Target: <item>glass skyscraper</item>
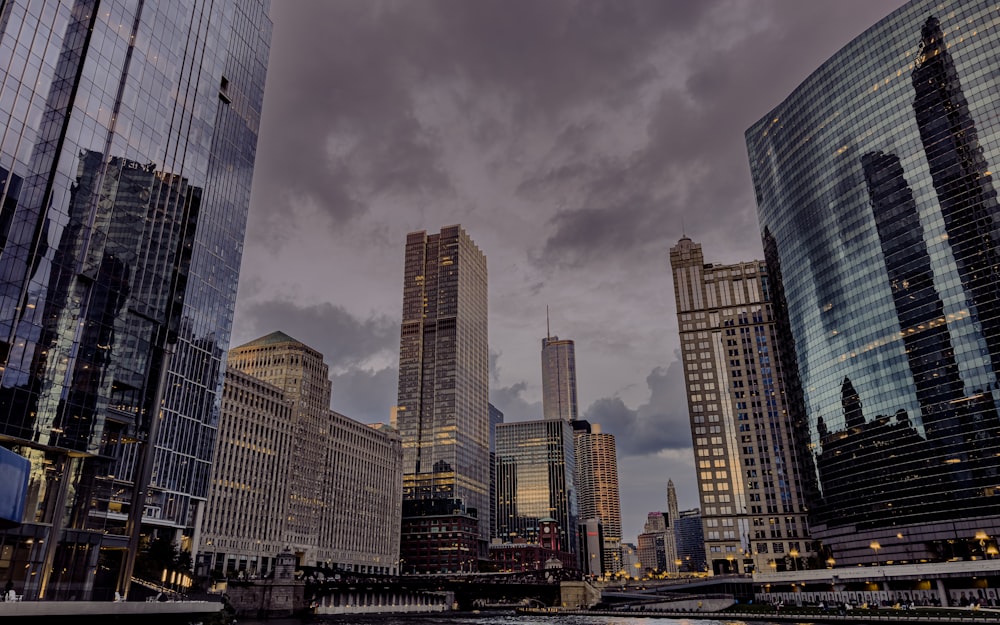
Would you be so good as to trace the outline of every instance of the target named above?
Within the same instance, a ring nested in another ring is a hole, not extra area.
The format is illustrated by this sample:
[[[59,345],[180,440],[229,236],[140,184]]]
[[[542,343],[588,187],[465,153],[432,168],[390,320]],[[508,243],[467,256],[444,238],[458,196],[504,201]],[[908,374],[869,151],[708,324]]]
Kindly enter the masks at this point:
[[[266,0],[155,3],[138,0],[65,0],[48,2],[11,1],[0,4],[0,314],[0,444],[30,459],[32,469],[23,524],[0,534],[0,576],[12,580],[27,598],[102,598],[127,589],[140,533],[154,525],[183,547],[204,505],[217,423],[224,354],[228,346],[255,155],[271,29]]]
[[[548,518],[556,521],[560,550],[576,554],[578,546],[577,492],[575,486],[575,468],[574,429],[567,420],[537,420],[498,424],[497,433],[496,469],[497,481],[497,538],[506,543],[522,541],[535,544],[540,544],[540,520]]]
[[[398,399],[393,425],[398,428],[403,442],[404,500],[458,499],[467,511],[475,511],[479,521],[480,557],[485,558],[490,532],[490,500],[488,378],[488,306],[486,257],[460,225],[444,227],[438,234],[410,233],[406,241],[399,369]]]
[[[941,2],[909,2],[843,48],[746,133],[764,243],[778,317],[789,409],[798,425],[804,486],[810,493],[811,535],[822,540],[838,564],[868,563],[875,553],[882,562],[987,558],[1000,531],[1000,386],[1000,212],[992,168],[1000,162],[1000,119],[996,114],[999,31],[994,4],[979,1]]]

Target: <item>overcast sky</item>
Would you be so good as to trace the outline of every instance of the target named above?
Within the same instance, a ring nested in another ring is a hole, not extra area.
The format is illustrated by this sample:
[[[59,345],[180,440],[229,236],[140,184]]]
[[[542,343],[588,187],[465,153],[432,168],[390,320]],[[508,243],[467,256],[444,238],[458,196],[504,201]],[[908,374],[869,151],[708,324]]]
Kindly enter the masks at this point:
[[[743,133],[836,50],[903,3],[899,0],[606,0],[602,2],[546,0],[273,1],[273,38],[234,334],[234,346],[279,329],[322,352],[331,368],[334,409],[363,422],[386,421],[395,402],[405,234],[460,222],[488,257],[490,307],[491,399],[511,421],[541,418],[540,340],[545,334],[545,305],[551,308],[552,334],[576,341],[579,399],[583,415],[617,437],[625,541],[634,541],[649,511],[666,510],[666,479],[674,479],[682,509],[698,506],[668,254],[683,233],[702,243],[707,261],[728,263],[762,257]]]

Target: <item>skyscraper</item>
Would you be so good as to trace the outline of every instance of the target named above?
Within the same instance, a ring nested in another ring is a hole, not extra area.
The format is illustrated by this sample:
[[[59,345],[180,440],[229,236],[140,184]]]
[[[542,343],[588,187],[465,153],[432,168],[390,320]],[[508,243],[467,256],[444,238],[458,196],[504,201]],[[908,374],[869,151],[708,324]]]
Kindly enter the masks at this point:
[[[578,511],[580,522],[585,524],[594,519],[600,520],[602,543],[602,570],[605,575],[613,575],[622,571],[621,549],[622,537],[622,528],[616,447],[614,435],[602,432],[599,424],[590,424],[585,421],[575,421],[574,426],[575,434],[576,478],[578,497]]]
[[[228,346],[255,155],[271,29],[266,1],[165,4],[125,1],[106,6],[96,0],[6,4],[0,12],[0,53],[10,60],[0,86],[0,111],[6,120],[0,135],[0,430],[5,446],[30,459],[33,468],[23,525],[0,535],[0,575],[14,580],[28,598],[108,597],[128,589],[140,535],[154,525],[186,549],[207,494],[225,355]]]
[[[547,420],[560,419],[567,421],[575,421],[578,416],[576,371],[574,341],[561,339],[548,333],[547,337],[542,339],[542,353],[543,418]]]
[[[680,518],[676,490],[672,479],[668,479],[667,488],[667,512],[668,524],[672,527],[676,525],[676,520]]]
[[[1000,421],[997,404],[1000,362],[1000,213],[992,169],[1000,160],[1000,122],[995,117],[994,76],[1000,69],[995,50],[1000,41],[994,5],[975,0],[964,2],[910,1],[832,56],[785,100],[748,130],[746,135],[776,313],[783,336],[780,354],[788,385],[788,408],[799,428],[803,484],[812,493],[811,528],[839,564],[868,563],[875,548],[883,562],[987,558],[1000,530]]]
[[[540,520],[550,518],[558,534],[558,543],[564,551],[575,553],[578,546],[577,492],[575,485],[575,459],[573,426],[566,420],[537,420],[501,424],[497,426],[497,538],[504,542],[525,541],[536,544],[540,542]]]
[[[679,572],[701,572],[707,570],[708,566],[706,557],[703,525],[699,509],[680,510],[678,520],[674,527],[677,550],[677,560],[679,560]]]
[[[496,427],[504,422],[504,414],[491,403],[488,404],[489,418],[489,472],[490,487],[489,491],[490,511],[490,536],[491,540],[497,537],[497,514],[496,510],[497,496],[496,485],[497,487],[496,462]]]
[[[481,555],[485,557],[490,533],[488,371],[488,304],[486,257],[459,225],[444,227],[439,234],[409,233],[406,241],[398,393],[395,421],[402,437],[404,449],[404,497],[411,500],[460,499],[466,509],[474,509],[478,515]]]
[[[779,364],[775,355],[777,331],[773,317],[767,267],[760,260],[731,265],[706,264],[700,246],[684,236],[670,252],[692,433],[707,554],[713,573],[728,573],[796,567],[791,558],[807,557],[816,551],[807,534],[805,493],[801,490],[795,448],[791,443],[794,429],[788,418]]]

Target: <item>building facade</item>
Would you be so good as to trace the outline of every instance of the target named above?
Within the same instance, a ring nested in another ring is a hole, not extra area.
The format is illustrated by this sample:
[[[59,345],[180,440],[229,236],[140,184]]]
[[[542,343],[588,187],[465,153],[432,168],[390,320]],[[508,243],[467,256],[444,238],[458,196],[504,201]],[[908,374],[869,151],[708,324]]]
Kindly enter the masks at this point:
[[[621,549],[622,527],[615,437],[611,434],[601,432],[600,425],[578,420],[574,425],[575,434],[574,441],[576,461],[576,478],[578,498],[578,513],[582,523],[597,518],[601,525],[602,546],[601,550],[602,570],[605,575],[613,575],[622,571]]]
[[[575,553],[578,542],[577,490],[575,486],[575,459],[573,426],[566,420],[539,420],[499,424],[496,429],[497,437],[497,531],[496,538],[503,543],[525,542],[538,544],[542,539],[542,520],[550,518],[556,521],[547,528],[558,532],[557,539],[562,548],[571,553]]]
[[[676,562],[677,554],[674,529],[669,523],[669,517],[661,512],[649,512],[644,526],[643,533],[639,535],[637,551],[642,575],[653,575],[667,573],[676,573],[679,567]]]
[[[604,576],[603,559],[604,545],[603,528],[600,518],[590,518],[582,519],[579,526],[580,546],[578,553],[580,568],[584,575],[590,578],[600,578]]]
[[[760,260],[731,265],[706,264],[700,246],[684,236],[670,251],[685,377],[707,554],[713,573],[739,573],[776,567],[783,570],[792,552],[811,558],[816,551],[808,536],[807,508],[800,483],[793,428],[788,413],[776,350],[777,334],[772,307],[767,268]]]
[[[497,485],[496,462],[496,427],[504,422],[504,417],[503,413],[491,403],[488,404],[489,418],[489,451],[490,455],[489,459],[490,499],[490,533],[491,543],[497,536]]]
[[[161,4],[132,1],[67,0],[47,3],[7,2],[0,9],[0,116],[0,207],[0,442],[33,463],[23,525],[0,534],[0,575],[15,582],[27,598],[108,598],[127,591],[141,538],[156,530],[187,549],[207,498],[225,356],[229,340],[256,147],[271,30],[267,1]]]
[[[473,573],[478,571],[481,555],[480,522],[475,512],[467,510],[459,499],[452,498],[405,499],[402,503],[402,520],[400,544],[400,574],[422,574]]]
[[[674,525],[677,557],[675,562],[678,566],[678,572],[702,572],[708,570],[705,548],[704,532],[700,509],[693,509],[680,511],[677,521]]]
[[[294,455],[292,405],[279,388],[232,368],[227,368],[208,502],[201,529],[197,573],[203,576],[234,577],[241,573],[247,576],[263,576],[274,569],[277,556],[286,546],[285,523],[290,503],[288,478]]]
[[[837,52],[746,134],[765,250],[781,331],[790,410],[798,423],[804,486],[812,492],[812,530],[838,564],[986,558],[1000,530],[1000,420],[997,405],[1000,362],[1000,212],[992,169],[1000,162],[1000,124],[995,115],[995,76],[1000,64],[994,52],[1000,39],[995,6],[984,1],[948,2],[913,1],[897,10]]]
[[[486,258],[460,225],[444,227],[438,234],[410,233],[406,241],[398,394],[394,423],[402,436],[404,451],[404,497],[408,499],[456,499],[479,519],[480,555],[485,560],[490,530],[488,372],[488,306]]]
[[[331,385],[321,353],[281,332],[275,332],[230,350],[229,368],[278,388],[290,407],[291,442],[286,449],[288,472],[281,477],[287,490],[286,502],[273,513],[282,513],[282,549],[287,548],[296,556],[297,564],[358,573],[395,574],[398,570],[402,499],[402,444],[397,432],[384,426],[363,424],[329,409]],[[213,487],[221,492],[216,501],[221,507],[210,512],[210,518],[231,518],[240,498],[223,499],[227,491],[222,476],[236,474],[237,468],[223,462],[234,454],[222,441],[219,447],[219,462]],[[213,569],[219,570],[221,558],[253,556],[230,551],[225,553],[218,546],[220,540],[234,541],[239,537],[218,530],[206,535],[203,550],[210,555]],[[242,487],[247,484],[244,478],[236,482]],[[239,525],[228,528],[239,532]]]
[[[549,336],[542,339],[542,349],[541,353],[542,363],[543,413],[545,420],[560,419],[574,422],[578,416],[577,390],[575,356],[575,346],[572,340],[561,340],[556,336]]]

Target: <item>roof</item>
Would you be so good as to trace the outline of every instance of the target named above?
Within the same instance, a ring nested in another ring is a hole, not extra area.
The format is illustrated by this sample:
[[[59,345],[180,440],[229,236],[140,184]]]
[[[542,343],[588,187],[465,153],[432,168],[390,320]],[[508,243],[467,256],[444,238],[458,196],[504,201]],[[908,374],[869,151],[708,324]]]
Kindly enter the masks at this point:
[[[269,334],[239,346],[239,347],[262,346],[266,346],[287,343],[297,343],[301,344],[301,342],[286,334],[280,331],[276,331]]]

